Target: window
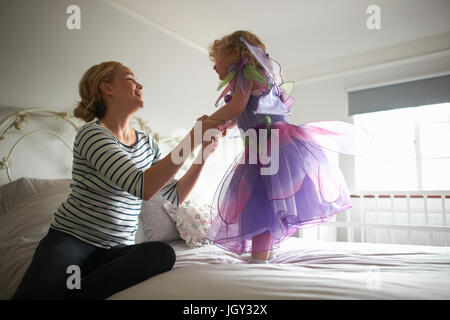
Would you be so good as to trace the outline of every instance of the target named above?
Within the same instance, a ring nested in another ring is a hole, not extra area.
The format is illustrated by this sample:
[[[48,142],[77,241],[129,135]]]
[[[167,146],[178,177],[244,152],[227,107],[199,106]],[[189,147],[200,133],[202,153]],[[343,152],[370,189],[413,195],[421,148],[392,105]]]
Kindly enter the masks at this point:
[[[360,191],[371,190],[398,191],[450,190],[450,103],[439,104],[374,112],[354,115],[354,123],[368,130],[375,137],[375,151],[368,156],[355,158],[356,182],[356,189]]]

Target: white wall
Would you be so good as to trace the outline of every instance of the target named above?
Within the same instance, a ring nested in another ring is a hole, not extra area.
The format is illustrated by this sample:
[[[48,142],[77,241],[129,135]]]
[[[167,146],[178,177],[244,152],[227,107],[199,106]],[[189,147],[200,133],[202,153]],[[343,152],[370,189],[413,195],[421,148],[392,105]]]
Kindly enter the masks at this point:
[[[1,48],[0,53],[0,118],[21,108],[44,107],[62,111],[72,111],[78,99],[78,83],[83,73],[91,66],[103,61],[114,60],[122,62],[133,70],[138,79],[144,86],[145,109],[136,113],[147,121],[151,129],[165,135],[170,135],[175,128],[190,129],[198,116],[212,113],[217,95],[216,89],[218,81],[205,50],[171,35],[161,28],[118,6],[113,6],[111,1],[95,0],[1,0],[0,19]],[[81,30],[70,30],[65,26],[68,15],[65,8],[72,4],[78,5],[81,10]],[[22,151],[18,148],[12,161],[26,168],[26,159],[20,156]],[[53,168],[46,168],[43,163],[33,165],[41,168],[40,172],[35,172],[37,176],[52,176],[50,172]],[[6,157],[8,138],[0,142],[0,158]],[[28,148],[26,145],[38,143],[38,138],[24,142],[23,153]],[[0,185],[6,182],[4,172],[0,170]],[[71,157],[68,152],[65,157],[71,165]],[[48,150],[58,155],[59,150]]]

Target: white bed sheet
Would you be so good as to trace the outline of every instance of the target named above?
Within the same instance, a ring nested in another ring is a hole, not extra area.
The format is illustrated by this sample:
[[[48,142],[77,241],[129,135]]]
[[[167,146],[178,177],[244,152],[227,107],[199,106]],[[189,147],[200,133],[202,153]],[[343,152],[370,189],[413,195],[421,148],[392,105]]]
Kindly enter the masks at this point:
[[[111,296],[111,299],[220,300],[284,299],[288,300],[297,299],[450,299],[450,247],[439,247],[404,245],[308,241],[296,238],[285,241],[270,264],[264,265],[246,264],[247,256],[241,256],[226,251],[212,245],[194,249],[188,249],[181,242],[173,245],[177,255],[176,264],[171,271],[156,276]]]

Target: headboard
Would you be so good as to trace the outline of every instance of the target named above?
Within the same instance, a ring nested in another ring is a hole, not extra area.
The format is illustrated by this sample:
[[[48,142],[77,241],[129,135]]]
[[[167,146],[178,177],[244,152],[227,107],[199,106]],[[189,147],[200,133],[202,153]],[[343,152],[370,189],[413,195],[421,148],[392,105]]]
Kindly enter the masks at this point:
[[[65,168],[62,172],[63,177],[68,177],[71,171],[72,159],[72,149],[73,141],[77,130],[85,123],[68,112],[62,112],[44,108],[26,108],[14,112],[3,118],[0,122],[0,176],[1,174],[0,185],[11,182],[20,177],[29,175],[30,170],[37,173],[42,169],[42,162],[49,162],[52,158],[56,159],[54,165],[48,163],[45,165],[51,168],[61,166]],[[162,139],[158,133],[152,131],[145,120],[137,116],[133,116],[131,122],[131,126],[138,130],[145,132],[153,136],[160,146],[165,144],[171,147],[181,140],[181,137],[170,137]],[[23,175],[19,170],[13,174],[11,169],[17,167],[16,164],[20,164],[24,169]],[[43,158],[41,164],[34,162],[34,158],[39,152]],[[4,179],[3,173],[6,174],[7,180]],[[51,143],[51,147],[43,145]],[[48,136],[44,140],[44,135]],[[59,177],[58,175],[50,178]]]

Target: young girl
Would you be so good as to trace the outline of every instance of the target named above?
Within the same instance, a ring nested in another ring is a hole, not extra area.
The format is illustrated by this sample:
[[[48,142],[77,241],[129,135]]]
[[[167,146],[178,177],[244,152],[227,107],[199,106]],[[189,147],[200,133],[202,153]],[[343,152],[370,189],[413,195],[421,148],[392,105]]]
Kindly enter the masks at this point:
[[[226,86],[215,105],[223,98],[226,104],[210,116],[211,119],[228,121],[228,128],[236,125],[244,134],[253,129],[257,137],[246,141],[244,151],[235,160],[223,178],[215,194],[212,212],[212,225],[207,238],[219,246],[237,253],[251,252],[251,263],[266,263],[270,256],[271,250],[279,247],[281,241],[295,234],[300,227],[325,222],[341,211],[351,208],[350,196],[339,168],[327,158],[326,150],[351,154],[353,151],[351,142],[353,126],[342,122],[329,121],[299,125],[288,124],[285,116],[289,114],[292,101],[288,92],[290,84],[283,83],[280,66],[266,53],[264,44],[252,33],[245,31],[237,31],[216,41],[211,45],[209,53],[219,78],[223,81],[219,88]],[[263,162],[263,153],[270,151],[271,156],[278,155],[278,159],[271,158],[272,162],[277,161],[275,172],[264,173],[263,169],[268,167],[267,161]],[[249,161],[256,153],[257,161]]]

